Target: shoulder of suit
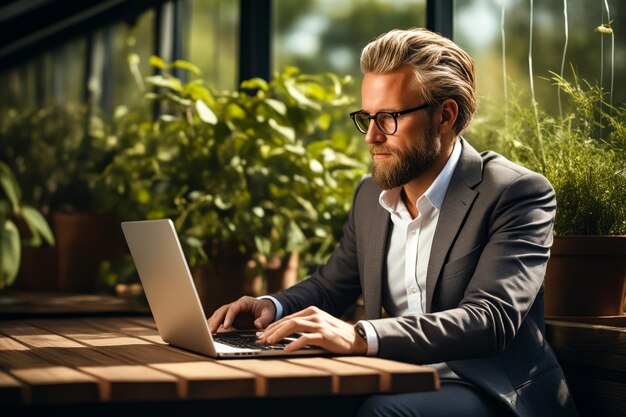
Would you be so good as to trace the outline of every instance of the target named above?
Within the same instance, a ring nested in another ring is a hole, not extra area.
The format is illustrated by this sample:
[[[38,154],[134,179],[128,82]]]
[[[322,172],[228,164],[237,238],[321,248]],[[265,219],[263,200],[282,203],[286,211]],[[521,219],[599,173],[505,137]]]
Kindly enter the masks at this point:
[[[496,184],[505,185],[512,183],[523,178],[526,181],[544,183],[548,181],[540,174],[539,174],[511,161],[505,157],[493,151],[485,151],[480,154],[483,165],[483,185],[491,186]]]

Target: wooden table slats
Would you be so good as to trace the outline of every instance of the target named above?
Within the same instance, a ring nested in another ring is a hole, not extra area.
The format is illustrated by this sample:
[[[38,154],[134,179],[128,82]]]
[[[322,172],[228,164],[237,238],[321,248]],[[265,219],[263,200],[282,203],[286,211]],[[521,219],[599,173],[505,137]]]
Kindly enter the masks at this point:
[[[0,321],[0,400],[2,405],[21,404],[90,403],[136,401],[162,401],[183,399],[265,398],[307,396],[357,395],[379,392],[405,392],[437,389],[439,384],[436,372],[430,368],[367,357],[312,357],[215,360],[165,344],[158,335],[152,318],[125,317],[121,318],[92,318],[44,319],[21,321]]]
[[[312,368],[323,370],[332,374],[332,391],[336,394],[348,394],[355,395],[379,392],[380,388],[380,373],[372,369],[341,362],[333,359],[320,357],[313,357],[309,358],[302,358],[288,359],[289,362]]]
[[[381,392],[410,392],[418,390],[426,390],[439,389],[439,381],[438,374],[433,369],[428,367],[404,363],[379,358],[361,357],[341,357],[336,360],[373,369],[379,372],[381,376],[380,388]]]
[[[40,404],[57,404],[66,402],[68,398],[72,398],[72,402],[81,403],[95,402],[99,401],[101,397],[99,381],[95,378],[76,369],[64,366],[46,366],[33,368],[8,370],[12,376],[24,383],[22,400],[27,403]]]

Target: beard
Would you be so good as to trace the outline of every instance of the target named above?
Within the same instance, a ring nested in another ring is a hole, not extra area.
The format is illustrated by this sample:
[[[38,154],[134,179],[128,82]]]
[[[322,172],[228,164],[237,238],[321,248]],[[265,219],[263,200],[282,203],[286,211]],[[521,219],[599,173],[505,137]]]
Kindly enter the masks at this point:
[[[421,175],[433,166],[441,150],[441,144],[439,136],[436,134],[430,120],[428,120],[427,127],[411,144],[410,148],[404,151],[391,146],[370,144],[370,154],[373,155],[378,152],[387,153],[392,156],[386,160],[373,160],[371,172],[374,181],[382,190],[387,190],[404,185]]]

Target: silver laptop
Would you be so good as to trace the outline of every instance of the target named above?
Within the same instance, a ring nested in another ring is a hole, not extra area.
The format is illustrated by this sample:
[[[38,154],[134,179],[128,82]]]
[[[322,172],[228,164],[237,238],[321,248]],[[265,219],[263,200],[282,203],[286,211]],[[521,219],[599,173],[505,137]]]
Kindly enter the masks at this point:
[[[211,334],[203,309],[173,223],[170,219],[145,221],[123,222],[121,225],[160,335],[165,342],[181,348],[214,357],[270,356],[283,355],[316,355],[328,352],[318,348],[310,347],[288,353],[284,351],[284,345],[294,338],[288,338],[273,346],[255,344],[256,336],[255,331]]]

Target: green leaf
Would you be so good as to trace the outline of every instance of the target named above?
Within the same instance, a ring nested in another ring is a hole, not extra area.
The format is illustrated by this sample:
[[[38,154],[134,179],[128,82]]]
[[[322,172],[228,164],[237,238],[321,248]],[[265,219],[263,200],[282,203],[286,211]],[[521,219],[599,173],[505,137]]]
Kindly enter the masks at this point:
[[[202,248],[203,244],[203,242],[199,239],[196,237],[192,236],[188,236],[185,240],[188,246],[189,245],[191,247],[198,249],[198,248]]]
[[[270,239],[263,237],[259,236],[255,236],[254,239],[255,245],[259,253],[264,254],[270,254],[271,250],[271,243]]]
[[[180,120],[180,118],[176,116],[167,114],[163,114],[159,116],[159,120],[160,120],[164,122],[169,123],[175,122]]]
[[[309,166],[312,172],[316,174],[319,174],[323,172],[324,171],[324,167],[319,161],[315,159],[311,159],[309,163]]]
[[[257,206],[252,209],[252,210],[255,215],[260,218],[262,218],[265,216],[265,212],[262,207]]]
[[[13,209],[16,210],[19,208],[19,203],[21,199],[21,192],[18,183],[10,169],[4,162],[0,162],[0,184],[6,196],[9,200],[11,204]]]
[[[129,111],[128,107],[124,105],[120,105],[115,108],[113,119],[117,121],[123,118],[128,115]]]
[[[315,237],[316,236],[320,238],[324,238],[328,236],[327,230],[321,227],[316,227],[314,230]]]
[[[342,93],[342,84],[341,80],[338,75],[329,72],[325,74],[331,81],[332,81],[334,89],[334,94],[337,95],[341,95]]]
[[[287,143],[284,147],[284,149],[296,155],[303,156],[307,153],[304,147],[300,144],[296,144],[292,145]]]
[[[207,124],[216,125],[218,121],[218,119],[216,115],[213,111],[204,101],[200,100],[196,100],[195,105],[196,110],[201,120]]]
[[[253,90],[258,89],[263,91],[267,91],[269,90],[269,86],[267,82],[263,79],[261,78],[253,78],[251,79],[242,81],[240,85],[242,90],[243,89]]]
[[[274,110],[281,115],[285,116],[287,112],[287,105],[284,103],[275,99],[273,99],[269,98],[265,100],[265,103]]]
[[[149,61],[150,65],[164,70],[167,69],[167,65],[160,57],[153,55],[151,55]]]
[[[318,111],[321,110],[321,105],[318,103],[310,99],[302,92],[298,88],[295,83],[294,79],[288,79],[284,82],[288,92],[291,96],[293,98],[298,102],[298,104],[304,107],[308,107]]]
[[[229,103],[226,107],[224,111],[224,116],[227,120],[231,121],[235,121],[239,119],[247,119],[247,115],[245,111],[241,106],[236,103]]]
[[[300,250],[305,247],[307,242],[306,237],[303,232],[301,228],[293,221],[289,221],[289,231],[287,239],[286,250],[289,252],[293,251]]]
[[[230,209],[233,205],[233,201],[226,201],[222,198],[223,197],[218,195],[215,199],[215,204],[218,208],[222,210],[226,210]]]
[[[292,142],[295,141],[295,131],[293,128],[285,126],[280,125],[275,119],[269,119],[268,124],[277,132]]]
[[[38,238],[42,237],[49,245],[53,246],[55,243],[55,239],[52,231],[47,222],[41,213],[32,207],[28,206],[24,206],[22,209],[22,215],[30,230],[32,234]]]
[[[298,202],[305,210],[309,218],[314,221],[317,221],[318,217],[318,215],[317,211],[311,203],[307,200],[298,195],[294,194],[293,196]]]
[[[153,75],[155,76],[150,76],[145,79],[147,83],[151,84],[158,87],[168,88],[178,92],[183,92],[182,84],[179,79],[172,77],[167,77],[160,75]]]
[[[325,112],[320,115],[318,121],[320,129],[324,130],[328,130],[331,124],[332,119],[330,114]]]
[[[7,219],[1,232],[0,243],[0,286],[9,286],[14,282],[19,270],[21,254],[21,249],[19,232],[15,224],[11,221]]]
[[[172,63],[172,67],[180,68],[188,71],[197,75],[201,75],[201,70],[195,65],[187,61],[183,60],[177,60]]]

